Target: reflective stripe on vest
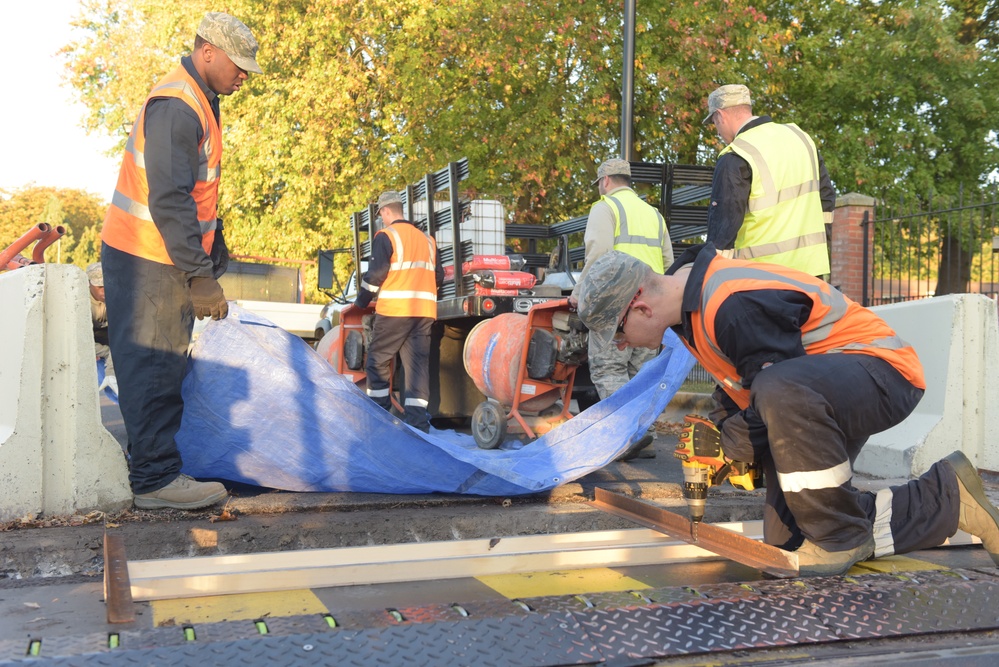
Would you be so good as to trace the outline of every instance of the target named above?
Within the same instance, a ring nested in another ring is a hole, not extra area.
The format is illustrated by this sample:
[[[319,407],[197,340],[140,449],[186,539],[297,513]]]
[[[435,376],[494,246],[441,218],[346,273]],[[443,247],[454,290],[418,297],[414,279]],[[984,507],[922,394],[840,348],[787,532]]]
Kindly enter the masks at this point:
[[[764,123],[739,134],[720,154],[734,152],[747,161],[752,170],[752,181],[746,216],[736,238],[733,257],[785,265],[815,276],[829,274],[829,265],[825,227],[826,216],[822,211],[818,157],[815,146],[810,137],[794,124]]]
[[[662,250],[665,244],[669,243],[664,218],[658,210],[645,202],[629,187],[601,197],[609,204],[615,219],[615,236],[613,248],[641,260],[650,266],[659,274],[664,273],[663,256]]]
[[[731,360],[723,353],[717,343],[714,326],[718,310],[728,297],[739,292],[761,290],[788,290],[806,294],[813,302],[809,318],[801,327],[802,344],[807,354],[848,353],[867,354],[887,361],[917,388],[925,389],[922,367],[913,348],[907,344],[881,319],[823,281],[788,269],[782,266],[729,259],[719,255],[713,259],[707,270],[703,284],[699,309],[691,314],[693,339],[691,347],[700,362],[719,382],[728,395],[744,410],[749,404],[749,391],[742,386],[742,379]]]
[[[182,65],[161,80],[149,94],[140,112],[127,141],[117,185],[107,212],[102,232],[102,240],[110,246],[127,253],[163,264],[172,264],[161,234],[153,221],[148,205],[149,193],[144,152],[145,136],[144,122],[146,109],[150,101],[157,98],[176,98],[186,103],[197,115],[202,127],[202,140],[198,148],[199,161],[196,179],[191,195],[196,207],[201,244],[206,253],[210,253],[217,224],[217,200],[222,150],[221,132],[209,102],[194,80]]]
[[[392,246],[392,256],[388,274],[379,289],[370,290],[378,294],[375,310],[377,314],[393,317],[425,317],[436,318],[437,301],[435,271],[436,246],[434,240],[408,222],[397,222],[377,232],[388,235]]]

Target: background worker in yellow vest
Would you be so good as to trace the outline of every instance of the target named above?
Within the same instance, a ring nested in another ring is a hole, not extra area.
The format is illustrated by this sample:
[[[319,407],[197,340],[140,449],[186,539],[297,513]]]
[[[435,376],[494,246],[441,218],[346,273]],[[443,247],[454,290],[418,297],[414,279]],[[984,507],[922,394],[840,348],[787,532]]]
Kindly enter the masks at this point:
[[[993,560],[999,565],[999,510],[988,501],[976,469],[962,452],[955,452],[932,466],[920,479],[874,493],[858,491],[852,484],[852,465],[870,435],[899,423],[915,408],[925,389],[922,367],[915,352],[884,321],[821,280],[783,266],[728,259],[709,244],[688,248],[663,276],[624,253],[610,252],[598,259],[580,286],[578,313],[593,337],[623,345],[658,347],[667,327],[671,327],[692,353],[726,388],[738,407],[718,423],[699,421],[688,434],[697,460],[717,471],[733,461],[761,464],[766,476],[764,542],[797,553],[801,575],[839,575],[861,560],[937,546],[960,529],[980,537]]]
[[[372,254],[354,305],[366,308],[372,300],[376,299],[374,324],[365,367],[368,396],[385,409],[391,410],[390,387],[390,362],[398,354],[401,358],[405,379],[403,397],[404,421],[418,430],[429,433],[430,419],[428,408],[430,395],[429,364],[431,329],[437,314],[437,293],[445,278],[435,241],[403,216],[403,199],[397,191],[386,191],[380,195],[377,205],[383,226],[372,239],[371,250]]]
[[[262,72],[255,60],[258,44],[247,26],[228,14],[211,12],[200,22],[191,55],[182,58],[179,66],[155,85],[139,113],[127,142],[119,178],[102,230],[102,260],[110,346],[114,351],[121,411],[128,438],[130,479],[136,507],[194,509],[214,504],[228,496],[224,486],[216,482],[198,482],[181,473],[182,461],[174,438],[180,427],[184,406],[181,392],[194,318],[224,319],[229,311],[218,277],[226,270],[228,255],[217,210],[222,144],[218,96],[232,94],[248,79],[248,72]]]
[[[708,97],[708,114],[703,124],[714,123],[719,135],[727,145],[721,152],[715,167],[708,218],[707,241],[737,258],[776,263],[816,276],[827,276],[829,264],[826,224],[831,224],[835,201],[835,192],[824,164],[811,137],[795,125],[774,123],[770,117],[752,115],[750,90],[744,85],[732,84],[719,87]]]
[[[601,199],[593,204],[590,210],[584,235],[585,261],[581,277],[585,276],[591,264],[599,257],[612,249],[624,252],[642,261],[661,274],[673,261],[673,249],[663,216],[656,208],[643,201],[631,187],[631,170],[629,161],[615,158],[605,161],[598,167],[597,178],[591,185],[597,185]],[[588,344],[588,363],[590,376],[601,400],[606,399],[635,376],[644,364],[655,356],[657,351],[644,348],[629,348],[621,349],[609,344],[600,345],[590,338]],[[651,446],[655,435],[651,431],[631,447],[619,460],[654,457],[655,453]],[[578,286],[569,300],[574,303]]]

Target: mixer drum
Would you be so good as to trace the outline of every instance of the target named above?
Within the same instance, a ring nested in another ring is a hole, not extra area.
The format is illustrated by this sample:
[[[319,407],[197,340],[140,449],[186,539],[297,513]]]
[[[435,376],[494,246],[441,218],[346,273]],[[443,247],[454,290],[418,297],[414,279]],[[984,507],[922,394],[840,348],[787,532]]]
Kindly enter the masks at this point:
[[[468,334],[463,351],[463,361],[466,372],[483,394],[505,406],[512,406],[517,393],[517,380],[519,372],[524,363],[523,355],[525,338],[527,331],[528,316],[515,313],[504,313],[478,323]],[[555,404],[560,397],[558,388],[532,382],[526,375],[519,410],[531,413],[537,413]],[[535,330],[536,336],[532,336],[533,353],[538,359],[545,360],[553,358],[554,350],[558,343],[555,336],[545,330]],[[533,370],[539,365],[529,363]],[[544,361],[541,366],[549,366]],[[533,392],[542,392],[532,396]]]

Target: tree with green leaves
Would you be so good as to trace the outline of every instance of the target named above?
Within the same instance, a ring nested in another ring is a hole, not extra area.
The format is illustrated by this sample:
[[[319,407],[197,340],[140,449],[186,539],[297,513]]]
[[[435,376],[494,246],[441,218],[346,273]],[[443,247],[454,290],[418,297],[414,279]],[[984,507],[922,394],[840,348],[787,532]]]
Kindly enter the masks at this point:
[[[0,191],[0,247],[7,247],[34,226],[40,223],[66,227],[66,233],[57,243],[46,250],[45,257],[47,261],[74,264],[82,268],[95,261],[99,261],[100,249],[99,231],[107,206],[101,197],[78,189],[63,189],[30,185],[10,192]],[[24,251],[23,255],[30,258],[30,251]]]

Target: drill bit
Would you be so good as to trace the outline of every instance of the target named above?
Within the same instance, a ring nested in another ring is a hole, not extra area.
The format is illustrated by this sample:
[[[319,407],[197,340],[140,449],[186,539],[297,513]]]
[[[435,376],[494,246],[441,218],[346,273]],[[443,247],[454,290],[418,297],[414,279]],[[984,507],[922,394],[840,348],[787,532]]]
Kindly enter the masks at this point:
[[[695,521],[691,521],[691,535],[692,541],[696,543],[698,540],[698,526],[699,522]]]

